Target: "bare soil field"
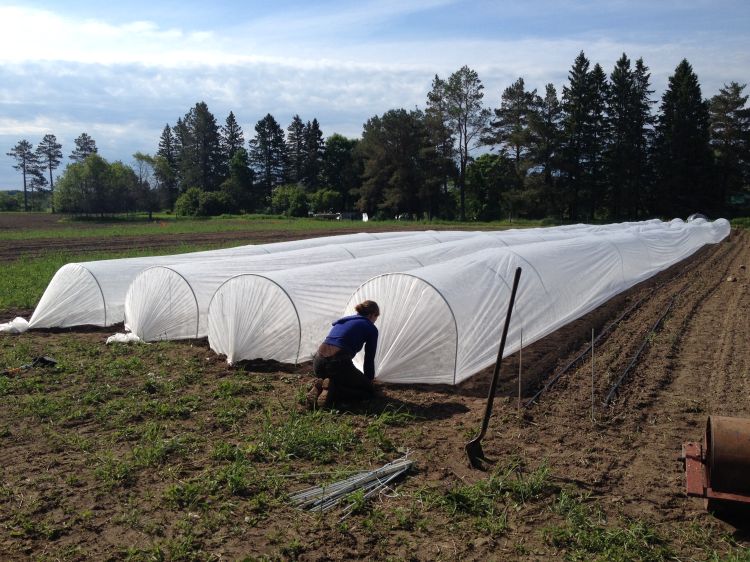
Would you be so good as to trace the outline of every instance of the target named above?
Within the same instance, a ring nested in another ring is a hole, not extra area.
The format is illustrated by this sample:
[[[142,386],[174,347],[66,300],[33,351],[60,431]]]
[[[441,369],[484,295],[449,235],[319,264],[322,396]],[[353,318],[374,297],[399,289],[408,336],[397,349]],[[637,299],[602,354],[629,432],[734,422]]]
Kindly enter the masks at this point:
[[[750,417],[750,239],[748,231],[733,231],[731,237],[627,292],[506,361],[484,450],[491,462],[485,472],[469,468],[463,446],[481,426],[491,368],[456,388],[388,385],[371,405],[339,405],[331,412],[302,413],[299,400],[311,380],[311,366],[248,362],[232,368],[209,350],[205,341],[162,343],[134,348],[104,346],[103,339],[116,330],[76,329],[0,337],[2,357],[22,363],[39,354],[60,358],[58,368],[33,368],[0,378],[0,559],[139,560],[537,560],[556,559],[683,560],[750,559],[749,511],[720,518],[704,511],[702,500],[686,498],[680,452],[683,441],[701,441],[708,414]],[[416,464],[412,473],[389,493],[360,506],[342,523],[336,511],[322,515],[298,511],[285,501],[289,494],[326,477],[323,473],[378,467],[408,449]],[[308,421],[317,436],[346,429],[349,440],[292,450],[281,446]],[[596,342],[593,364],[588,353],[527,408],[525,403],[565,365],[587,348],[592,332],[607,334]],[[143,451],[156,442],[173,446],[156,459]],[[608,406],[602,402],[624,372],[622,383]],[[242,486],[232,479],[231,470],[242,466]],[[522,373],[522,407],[518,408],[518,373]]]

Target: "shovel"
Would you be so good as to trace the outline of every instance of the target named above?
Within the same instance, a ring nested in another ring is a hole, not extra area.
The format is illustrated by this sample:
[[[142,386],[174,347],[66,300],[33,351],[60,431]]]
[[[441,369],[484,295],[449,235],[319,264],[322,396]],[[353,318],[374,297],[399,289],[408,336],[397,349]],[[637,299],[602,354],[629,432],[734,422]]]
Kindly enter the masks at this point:
[[[518,267],[515,272],[511,295],[494,370],[493,377],[487,400],[486,408],[480,432],[475,438],[466,443],[465,447],[471,466],[476,469],[483,469],[482,460],[487,461],[481,446],[481,441],[486,433],[490,419],[499,376],[500,366],[502,359],[516,294],[522,269]]]

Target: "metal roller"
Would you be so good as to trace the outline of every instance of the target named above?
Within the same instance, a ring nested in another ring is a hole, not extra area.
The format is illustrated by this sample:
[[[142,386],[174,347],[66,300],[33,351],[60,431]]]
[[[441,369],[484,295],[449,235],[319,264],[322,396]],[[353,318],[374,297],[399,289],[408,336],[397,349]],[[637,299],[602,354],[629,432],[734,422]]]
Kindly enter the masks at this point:
[[[705,462],[707,474],[707,480],[714,491],[734,494],[750,494],[750,419],[715,416],[709,416],[706,426],[706,438]]]

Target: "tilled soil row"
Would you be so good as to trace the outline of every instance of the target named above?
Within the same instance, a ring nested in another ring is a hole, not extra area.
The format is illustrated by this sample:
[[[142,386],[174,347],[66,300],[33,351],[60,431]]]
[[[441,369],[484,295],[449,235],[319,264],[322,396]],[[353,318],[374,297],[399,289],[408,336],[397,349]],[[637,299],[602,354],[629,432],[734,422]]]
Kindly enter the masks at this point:
[[[747,233],[733,234],[732,239],[702,252],[685,266],[684,273],[658,288],[596,349],[594,373],[594,422],[591,415],[592,389],[590,359],[569,375],[534,408],[535,431],[560,444],[554,453],[555,463],[576,479],[611,497],[621,511],[636,518],[648,515],[660,520],[682,520],[705,516],[700,501],[685,498],[683,469],[679,458],[682,442],[701,439],[707,415],[714,413],[737,416],[750,415],[748,343],[750,339],[747,310],[750,305],[749,278],[742,266],[750,262],[750,250]],[[646,345],[610,408],[600,402],[645,341]],[[652,333],[648,331],[673,301],[672,306],[658,329]]]
[[[0,262],[39,257],[50,252],[59,252],[78,253],[102,251],[113,252],[150,249],[154,250],[184,246],[223,244],[231,245],[258,244],[332,235],[330,230],[291,232],[276,231],[272,232],[231,232],[138,236],[118,236],[106,238],[53,238],[26,240],[0,241]],[[342,229],[335,234],[346,234],[360,231],[359,229]]]

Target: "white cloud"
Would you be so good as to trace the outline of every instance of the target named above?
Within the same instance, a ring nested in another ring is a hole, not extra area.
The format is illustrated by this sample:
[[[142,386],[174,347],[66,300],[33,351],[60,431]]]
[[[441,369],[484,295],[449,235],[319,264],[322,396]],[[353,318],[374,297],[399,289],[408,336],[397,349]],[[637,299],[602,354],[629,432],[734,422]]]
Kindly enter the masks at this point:
[[[52,131],[68,143],[84,130],[96,137],[104,157],[127,159],[134,150],[153,151],[164,123],[173,123],[197,101],[205,100],[220,122],[232,109],[250,138],[255,122],[270,111],[284,127],[296,112],[304,119],[319,118],[325,134],[359,135],[364,120],[392,108],[422,106],[433,75],[446,76],[464,64],[476,69],[485,85],[485,105],[496,106],[503,88],[522,75],[528,87],[541,89],[551,81],[560,91],[574,58],[582,50],[609,73],[623,51],[633,60],[642,57],[652,71],[652,83],[658,97],[678,62],[687,57],[698,75],[706,97],[714,94],[725,81],[746,81],[750,71],[750,54],[746,37],[714,37],[685,33],[670,39],[599,31],[570,36],[523,37],[511,40],[501,34],[432,35],[430,39],[406,33],[373,33],[401,16],[442,8],[451,3],[443,0],[358,2],[321,9],[313,3],[302,9],[248,21],[239,20],[222,29],[182,29],[139,18],[117,24],[95,19],[83,19],[20,6],[0,6],[0,116],[0,142],[9,147],[24,136],[37,143],[42,133]],[[515,2],[483,8],[495,11],[491,16],[522,17],[530,12]],[[13,172],[0,151],[0,188]],[[582,10],[582,3],[567,1],[564,10]],[[560,4],[546,0],[534,4],[551,10]],[[616,8],[626,10],[628,3],[618,2]]]

